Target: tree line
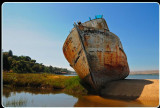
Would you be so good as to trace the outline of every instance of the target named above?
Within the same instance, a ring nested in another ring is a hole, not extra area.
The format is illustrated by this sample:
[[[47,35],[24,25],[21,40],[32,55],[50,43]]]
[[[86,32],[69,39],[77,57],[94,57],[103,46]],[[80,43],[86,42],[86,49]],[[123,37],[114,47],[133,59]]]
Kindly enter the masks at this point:
[[[14,53],[10,50],[7,52],[3,52],[3,71],[13,72],[18,73],[55,73],[53,74],[58,73],[66,72],[68,74],[72,72],[73,71],[70,71],[65,68],[52,67],[50,64],[50,66],[46,66],[41,63],[37,63],[36,60],[32,59],[28,56],[17,56],[12,54]]]

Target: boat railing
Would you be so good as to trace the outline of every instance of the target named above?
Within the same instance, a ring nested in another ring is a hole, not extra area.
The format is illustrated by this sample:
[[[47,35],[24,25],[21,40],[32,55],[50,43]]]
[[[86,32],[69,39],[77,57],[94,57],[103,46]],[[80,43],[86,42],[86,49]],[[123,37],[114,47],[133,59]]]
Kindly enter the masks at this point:
[[[100,29],[92,27],[83,26],[84,25],[78,25],[83,27],[83,29],[85,32],[89,31],[87,32],[91,31],[95,31],[97,33],[105,34],[107,30],[108,32],[109,30],[105,28],[104,29]]]

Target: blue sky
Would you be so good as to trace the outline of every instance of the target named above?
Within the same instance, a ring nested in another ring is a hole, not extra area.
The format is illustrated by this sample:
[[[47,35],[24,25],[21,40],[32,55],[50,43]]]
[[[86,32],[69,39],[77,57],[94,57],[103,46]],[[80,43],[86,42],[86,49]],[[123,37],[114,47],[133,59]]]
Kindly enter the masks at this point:
[[[103,14],[103,17],[106,21],[111,32],[115,33],[119,37],[121,41],[128,60],[129,66],[131,71],[136,70],[152,70],[159,69],[159,5],[156,3],[3,3],[2,8],[2,47],[3,51],[7,51],[11,49],[15,55],[22,55],[29,56],[33,59],[38,60],[36,61],[45,65],[49,65],[71,69],[68,63],[63,54],[62,49],[63,44],[69,33],[73,27],[73,23],[80,20],[82,23],[89,20],[89,17],[93,18],[97,15]]]

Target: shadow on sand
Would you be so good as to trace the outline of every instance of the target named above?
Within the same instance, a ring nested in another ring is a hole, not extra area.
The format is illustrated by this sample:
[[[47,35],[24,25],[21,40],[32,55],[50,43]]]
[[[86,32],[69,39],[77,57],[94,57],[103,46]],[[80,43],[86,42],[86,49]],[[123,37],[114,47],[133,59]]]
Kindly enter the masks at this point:
[[[127,106],[134,107],[142,107],[146,106],[138,100],[135,100],[140,97],[143,90],[145,86],[145,85],[152,84],[153,82],[148,80],[138,79],[126,79],[124,80],[113,81],[106,84],[104,88],[100,91],[100,96],[96,95],[93,94],[93,95],[84,96],[78,99],[79,100],[75,103],[74,107],[129,107]]]
[[[141,94],[145,86],[145,85],[152,84],[153,82],[148,80],[140,79],[125,79],[123,80],[113,81],[106,84],[104,89],[101,90],[100,95],[101,96],[105,98],[105,97],[108,98],[121,99],[134,100],[140,97]]]

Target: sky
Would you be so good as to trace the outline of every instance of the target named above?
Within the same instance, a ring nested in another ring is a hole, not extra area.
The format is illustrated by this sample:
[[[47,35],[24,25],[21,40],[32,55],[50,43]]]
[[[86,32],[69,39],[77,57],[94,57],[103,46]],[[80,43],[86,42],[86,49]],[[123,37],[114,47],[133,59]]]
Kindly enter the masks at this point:
[[[70,32],[73,27],[74,22],[81,21],[82,23],[89,20],[90,16],[93,20],[96,15],[103,15],[103,17],[106,21],[111,32],[117,35],[120,39],[124,50],[127,56],[127,60],[131,71],[148,70],[159,70],[159,4],[155,3],[92,3],[56,3],[52,2],[44,3],[24,3],[26,2],[18,3],[13,3],[7,2],[2,4],[2,50],[7,51],[12,50],[14,55],[22,56],[20,55],[29,56],[35,60],[39,63],[43,63],[44,65],[56,67],[61,67],[73,70],[69,65],[63,54],[62,48],[65,41]]]

